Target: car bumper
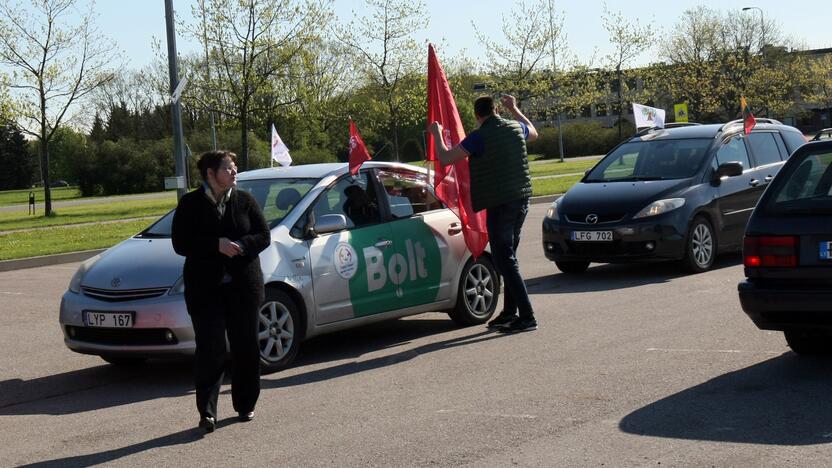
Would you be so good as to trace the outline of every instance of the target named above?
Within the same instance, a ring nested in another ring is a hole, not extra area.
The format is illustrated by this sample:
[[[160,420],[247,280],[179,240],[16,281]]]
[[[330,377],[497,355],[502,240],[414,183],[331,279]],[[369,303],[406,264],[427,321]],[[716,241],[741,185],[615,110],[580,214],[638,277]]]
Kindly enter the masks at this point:
[[[821,289],[789,289],[774,287],[761,287],[749,281],[743,281],[738,284],[739,299],[743,309],[759,329],[775,330],[832,331],[832,291],[827,288]]]
[[[67,291],[62,297],[59,320],[66,346],[73,351],[84,354],[147,357],[157,357],[167,355],[194,355],[195,345],[193,327],[182,295],[164,296],[139,301],[117,302],[108,302]],[[111,312],[135,312],[134,325],[130,328],[103,328],[89,327],[84,321],[84,310]]]
[[[585,261],[603,263],[618,263],[641,262],[682,259],[685,252],[686,223],[682,222],[675,216],[668,216],[661,219],[609,226],[597,225],[582,225],[559,223],[546,217],[543,223],[543,248],[545,256],[551,261]],[[571,236],[574,231],[608,231],[612,231],[613,240],[600,242],[573,241]]]

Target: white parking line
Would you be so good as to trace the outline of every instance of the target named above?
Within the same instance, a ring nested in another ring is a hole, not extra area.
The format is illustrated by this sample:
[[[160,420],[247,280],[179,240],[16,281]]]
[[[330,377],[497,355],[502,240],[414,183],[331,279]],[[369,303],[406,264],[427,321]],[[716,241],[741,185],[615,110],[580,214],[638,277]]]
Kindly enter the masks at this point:
[[[0,294],[7,295],[23,295],[26,293],[14,292],[0,291]]]
[[[466,415],[505,418],[534,419],[538,416],[527,414],[505,414],[495,413],[473,412],[468,412],[449,409],[445,410],[438,410],[437,413],[440,414],[445,414],[452,413]]]
[[[704,353],[748,353],[757,354],[778,355],[782,354],[781,352],[767,351],[757,351],[735,350],[722,350],[694,349],[690,348],[686,349],[658,348],[647,348],[646,351],[651,352],[682,352],[697,353],[695,352]]]

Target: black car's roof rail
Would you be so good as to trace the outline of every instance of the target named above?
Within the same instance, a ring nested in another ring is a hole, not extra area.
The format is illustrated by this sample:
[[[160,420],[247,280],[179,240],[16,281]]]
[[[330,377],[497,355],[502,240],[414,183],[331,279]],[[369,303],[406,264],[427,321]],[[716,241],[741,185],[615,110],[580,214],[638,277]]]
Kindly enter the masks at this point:
[[[763,118],[755,117],[755,121],[758,123],[774,124],[779,125],[784,125],[780,121],[770,118]],[[721,127],[720,131],[724,131],[727,127],[732,126],[743,123],[743,119],[737,119],[726,123]]]
[[[665,124],[665,128],[687,127],[688,126],[699,126],[703,124],[696,122],[673,122],[671,123],[667,123]]]

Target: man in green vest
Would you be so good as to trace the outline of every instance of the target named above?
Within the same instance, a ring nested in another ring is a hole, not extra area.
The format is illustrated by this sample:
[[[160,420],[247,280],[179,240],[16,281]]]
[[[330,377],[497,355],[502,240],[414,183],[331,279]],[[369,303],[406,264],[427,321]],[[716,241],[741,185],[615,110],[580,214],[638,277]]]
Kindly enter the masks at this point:
[[[526,141],[535,141],[538,135],[536,129],[517,107],[515,97],[503,94],[500,102],[517,120],[502,119],[496,111],[493,99],[489,96],[478,97],[474,104],[475,115],[479,126],[455,147],[448,149],[444,143],[442,126],[437,122],[433,122],[430,127],[436,146],[437,158],[446,166],[467,157],[469,162],[472,206],[475,211],[487,210],[486,222],[493,261],[505,284],[504,308],[498,317],[488,323],[489,328],[508,333],[536,330],[538,327],[516,257],[522,226],[529,210],[529,202],[532,192],[526,146]]]

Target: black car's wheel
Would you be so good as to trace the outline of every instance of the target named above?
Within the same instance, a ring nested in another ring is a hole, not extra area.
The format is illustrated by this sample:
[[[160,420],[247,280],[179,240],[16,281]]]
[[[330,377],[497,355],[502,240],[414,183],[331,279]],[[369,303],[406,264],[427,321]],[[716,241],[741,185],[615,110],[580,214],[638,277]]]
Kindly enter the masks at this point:
[[[258,339],[260,351],[261,368],[264,373],[276,372],[288,366],[294,359],[298,352],[302,335],[301,328],[301,322],[298,307],[289,295],[283,291],[266,288],[266,300],[259,310]]]
[[[488,257],[480,256],[476,261],[469,259],[464,268],[459,281],[456,307],[448,313],[452,319],[460,325],[468,326],[484,323],[491,317],[495,310],[498,301],[500,284],[496,270]]]
[[[700,273],[709,270],[713,265],[716,255],[717,242],[712,225],[705,217],[699,216],[694,219],[688,232],[684,262],[685,267],[690,271],[694,273]]]
[[[588,268],[590,262],[576,261],[555,261],[557,268],[562,272],[566,274],[577,274],[584,273]]]
[[[146,360],[146,358],[139,357],[135,357],[112,355],[101,355],[100,357],[107,362],[113,365],[121,367],[130,367],[137,366],[143,364]]]
[[[832,354],[832,336],[825,334],[812,333],[796,331],[785,331],[784,334],[789,347],[796,353],[800,355],[813,355],[815,356]]]

